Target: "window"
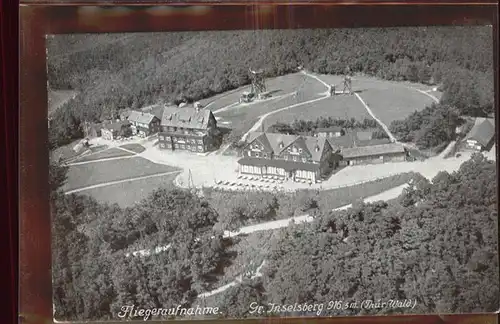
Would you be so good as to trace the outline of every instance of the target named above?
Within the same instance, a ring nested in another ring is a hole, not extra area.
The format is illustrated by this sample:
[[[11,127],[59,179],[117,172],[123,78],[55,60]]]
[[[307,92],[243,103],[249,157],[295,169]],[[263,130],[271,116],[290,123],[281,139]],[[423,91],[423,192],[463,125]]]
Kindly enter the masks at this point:
[[[188,150],[192,149],[191,148],[191,147],[188,143],[186,146],[187,151]]]
[[[202,139],[198,139],[197,142],[198,144],[202,144],[203,142],[203,140]]]
[[[298,152],[299,150],[299,153],[302,153],[303,152],[302,148],[299,148]]]
[[[163,136],[159,136],[160,141],[161,140],[165,140],[165,137]]]
[[[288,160],[288,155],[285,155],[284,158],[286,160]]]
[[[203,151],[203,147],[202,146],[198,146],[198,151],[201,152]]]
[[[296,161],[298,160],[296,156],[293,156],[293,161],[297,162]]]
[[[255,157],[260,157],[260,153],[259,152],[255,152]]]
[[[264,158],[268,158],[268,154],[266,153],[264,153],[263,156]]]
[[[181,144],[180,147],[181,149],[185,149],[185,145],[183,144]]]
[[[160,146],[160,148],[165,148],[165,144],[161,143]]]
[[[170,149],[171,147],[172,149],[172,145],[170,144],[166,144],[166,147]]]
[[[251,156],[251,152],[249,151],[247,151],[247,155],[250,156]]]

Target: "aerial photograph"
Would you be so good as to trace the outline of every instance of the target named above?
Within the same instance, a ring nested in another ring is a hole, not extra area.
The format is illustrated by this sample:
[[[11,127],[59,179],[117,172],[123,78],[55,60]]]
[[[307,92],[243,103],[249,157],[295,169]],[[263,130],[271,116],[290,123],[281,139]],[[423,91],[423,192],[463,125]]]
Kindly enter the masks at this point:
[[[499,310],[498,220],[493,28],[489,26],[204,31],[147,33],[47,35],[49,184],[52,225],[52,274],[54,319],[59,321],[209,319],[375,315],[485,313]]]

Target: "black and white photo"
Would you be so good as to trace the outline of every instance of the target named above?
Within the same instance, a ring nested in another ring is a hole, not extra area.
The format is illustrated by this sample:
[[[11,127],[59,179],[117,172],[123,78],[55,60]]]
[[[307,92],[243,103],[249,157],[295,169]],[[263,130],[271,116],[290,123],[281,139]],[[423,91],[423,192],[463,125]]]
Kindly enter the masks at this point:
[[[493,32],[491,26],[424,27],[210,31],[107,34],[47,35],[48,110],[53,256],[52,267],[54,316],[55,320],[200,319],[227,319],[279,316],[322,316],[484,313],[498,311],[499,293],[496,139]]]

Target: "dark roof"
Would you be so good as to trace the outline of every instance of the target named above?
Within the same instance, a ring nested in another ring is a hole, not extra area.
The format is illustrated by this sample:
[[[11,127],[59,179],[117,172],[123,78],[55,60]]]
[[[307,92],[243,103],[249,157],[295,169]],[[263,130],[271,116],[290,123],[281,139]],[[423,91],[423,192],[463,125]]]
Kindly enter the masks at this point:
[[[137,111],[131,111],[128,117],[128,120],[134,122],[145,124],[149,124],[156,118],[158,118],[156,116],[150,113],[141,112]]]
[[[322,155],[326,147],[329,145],[327,139],[322,137],[305,136],[299,135],[289,135],[274,133],[253,132],[248,135],[247,141],[248,145],[257,140],[264,145],[267,150],[272,152],[277,156],[293,144],[297,146],[310,156],[313,161],[320,161]]]
[[[316,133],[325,132],[342,132],[343,130],[343,128],[338,126],[333,126],[335,127],[318,128],[316,129]]]
[[[198,129],[206,129],[211,116],[213,116],[211,111],[207,109],[197,109],[193,107],[185,107],[180,108],[176,106],[166,106],[163,111],[161,122],[162,126],[178,127]]]
[[[342,136],[336,137],[331,137],[327,138],[328,141],[331,146],[335,149],[347,148],[352,147],[354,146],[355,138],[352,133],[349,133]]]
[[[102,129],[106,129],[116,131],[120,131],[123,126],[127,126],[130,125],[130,122],[126,120],[122,121],[120,121],[107,124],[103,124]]]
[[[287,171],[298,170],[311,171],[315,171],[319,170],[319,164],[311,163],[296,162],[287,160],[266,159],[260,158],[245,157],[238,160],[238,163],[242,165],[261,166],[270,166],[284,169]]]
[[[470,139],[475,140],[480,144],[485,147],[490,143],[495,134],[495,128],[494,121],[490,119],[484,118],[477,118],[474,125],[466,137],[466,141]]]
[[[341,150],[341,154],[344,159],[349,159],[354,158],[374,156],[379,155],[401,153],[405,153],[405,148],[401,144],[393,143],[386,144],[367,146],[360,147],[346,148]]]

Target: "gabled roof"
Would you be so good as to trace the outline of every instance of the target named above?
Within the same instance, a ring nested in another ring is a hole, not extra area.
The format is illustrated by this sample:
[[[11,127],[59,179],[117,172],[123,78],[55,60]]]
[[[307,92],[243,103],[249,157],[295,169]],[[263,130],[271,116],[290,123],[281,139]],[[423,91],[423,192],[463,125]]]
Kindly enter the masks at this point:
[[[325,149],[329,144],[326,138],[318,137],[295,135],[287,135],[274,133],[252,132],[247,138],[247,146],[256,141],[258,141],[272,151],[277,156],[293,144],[302,149],[304,153],[308,154],[313,161],[320,161],[322,155]]]
[[[341,154],[343,157],[345,159],[374,156],[379,155],[389,154],[404,153],[405,149],[403,145],[395,143],[391,143],[389,144],[385,144],[368,146],[347,148],[341,150]]]
[[[477,118],[474,125],[470,131],[467,135],[465,139],[467,140],[471,139],[476,141],[483,146],[487,146],[491,141],[495,135],[495,129],[494,120],[486,118]]]
[[[273,152],[273,149],[265,133],[255,133],[257,134],[249,134],[249,138],[252,135],[253,135],[252,138],[251,142],[248,142],[248,145],[257,141],[261,143],[263,145],[265,150],[269,152]]]
[[[211,111],[207,109],[197,109],[193,107],[185,107],[180,108],[176,106],[168,106],[164,108],[161,123],[162,126],[178,127],[200,129],[206,129],[211,116],[213,116]]]
[[[154,115],[149,113],[147,113],[136,111],[131,111],[128,117],[128,120],[132,122],[135,122],[144,124],[148,124],[152,122],[155,118],[158,118]]]

